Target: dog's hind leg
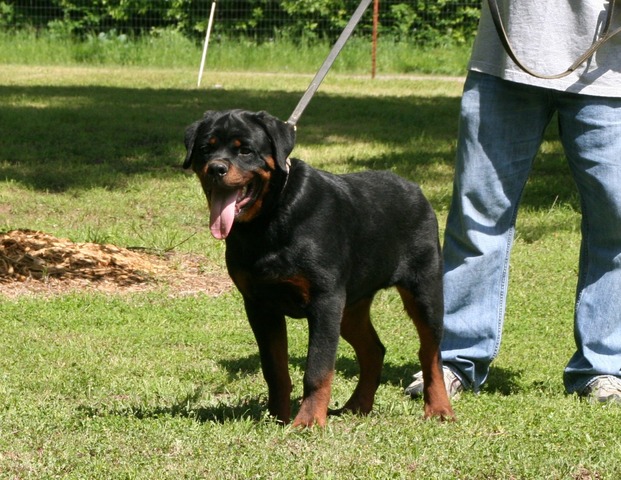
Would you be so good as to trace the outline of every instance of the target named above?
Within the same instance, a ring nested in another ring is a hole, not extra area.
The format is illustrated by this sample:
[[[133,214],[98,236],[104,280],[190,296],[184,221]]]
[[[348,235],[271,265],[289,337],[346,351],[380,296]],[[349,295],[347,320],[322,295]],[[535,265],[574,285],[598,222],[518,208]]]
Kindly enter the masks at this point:
[[[419,358],[423,374],[424,386],[423,392],[425,419],[436,415],[443,420],[448,419],[454,419],[454,414],[445,387],[442,370],[440,349],[441,331],[442,325],[440,321],[435,323],[430,320],[432,315],[430,306],[422,307],[410,291],[401,287],[397,287],[406,310],[416,326],[420,341]],[[442,315],[442,309],[436,305],[437,315]],[[443,305],[439,301],[439,306]]]
[[[371,322],[370,315],[371,298],[361,300],[345,309],[341,325],[341,335],[354,349],[360,369],[360,375],[358,383],[351,397],[341,409],[332,413],[336,414],[346,411],[367,414],[372,410],[375,394],[380,382],[381,372],[386,349],[381,342]]]
[[[270,315],[246,302],[246,311],[259,348],[262,371],[268,387],[268,409],[271,415],[285,424],[289,423],[291,414],[290,399],[292,385],[288,370],[288,347],[285,317],[279,314]]]

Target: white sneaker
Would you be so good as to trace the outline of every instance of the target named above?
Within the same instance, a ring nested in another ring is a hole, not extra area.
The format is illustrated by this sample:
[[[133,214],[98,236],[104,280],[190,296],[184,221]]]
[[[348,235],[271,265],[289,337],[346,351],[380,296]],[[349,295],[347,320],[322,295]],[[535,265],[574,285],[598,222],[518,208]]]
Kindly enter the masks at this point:
[[[449,367],[443,366],[443,373],[445,386],[449,399],[456,399],[463,390],[464,392],[464,385],[454,372]],[[414,381],[404,389],[405,394],[409,395],[413,398],[417,398],[422,397],[424,384],[422,371],[417,373],[413,376]]]
[[[586,398],[593,403],[621,403],[621,378],[610,375],[600,375],[602,376],[597,376],[578,394],[581,396]]]

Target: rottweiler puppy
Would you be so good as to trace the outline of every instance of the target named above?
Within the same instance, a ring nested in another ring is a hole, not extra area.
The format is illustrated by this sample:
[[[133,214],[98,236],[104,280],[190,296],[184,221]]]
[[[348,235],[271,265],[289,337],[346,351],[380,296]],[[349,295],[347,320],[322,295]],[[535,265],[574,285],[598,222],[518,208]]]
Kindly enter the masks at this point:
[[[200,180],[210,208],[210,229],[215,238],[226,240],[226,263],[229,274],[242,295],[248,319],[258,344],[263,374],[268,386],[268,407],[270,414],[283,423],[290,422],[292,385],[288,370],[288,349],[285,317],[307,318],[309,329],[308,355],[303,383],[303,400],[292,425],[306,427],[326,424],[339,335],[354,347],[360,370],[359,381],[351,397],[340,410],[365,414],[371,411],[376,391],[379,385],[385,350],[371,322],[370,307],[376,291],[392,286],[396,287],[420,337],[419,357],[424,377],[424,416],[451,419],[454,415],[444,385],[439,346],[443,329],[442,264],[435,213],[418,186],[389,172],[374,171],[337,175],[318,170],[297,159],[288,159],[295,143],[295,131],[292,126],[265,112],[229,111],[207,111],[202,118],[188,127],[185,136],[187,152],[183,168],[191,167]]]

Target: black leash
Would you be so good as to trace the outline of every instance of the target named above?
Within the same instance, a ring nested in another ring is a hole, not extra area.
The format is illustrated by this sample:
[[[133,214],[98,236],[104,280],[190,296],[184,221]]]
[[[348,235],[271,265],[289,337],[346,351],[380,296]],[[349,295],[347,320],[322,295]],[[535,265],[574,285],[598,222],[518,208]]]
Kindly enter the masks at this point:
[[[516,65],[525,72],[535,77],[545,79],[557,79],[565,77],[575,71],[579,66],[590,58],[602,45],[621,32],[621,27],[620,27],[609,33],[616,0],[610,0],[605,24],[599,39],[593,43],[591,47],[586,51],[565,71],[561,73],[553,75],[546,75],[535,72],[524,65],[517,57],[510,43],[505,29],[502,20],[497,2],[497,0],[488,0],[489,7],[496,30],[500,40],[506,52]]]
[[[372,0],[362,0],[349,21],[330,52],[291,115],[287,121],[288,124],[295,126],[300,117],[319,87],[332,65],[334,61],[351,35],[354,29]]]

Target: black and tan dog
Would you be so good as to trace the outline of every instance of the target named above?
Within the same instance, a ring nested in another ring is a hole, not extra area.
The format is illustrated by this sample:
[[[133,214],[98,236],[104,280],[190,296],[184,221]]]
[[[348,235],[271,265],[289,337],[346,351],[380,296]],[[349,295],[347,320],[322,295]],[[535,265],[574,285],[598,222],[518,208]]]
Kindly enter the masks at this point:
[[[317,170],[297,159],[287,159],[295,144],[294,128],[265,112],[231,111],[207,111],[203,118],[187,128],[185,140],[187,151],[184,167],[191,167],[198,176],[209,203],[211,231],[217,239],[226,239],[226,261],[229,273],[243,297],[248,318],[258,344],[263,372],[269,388],[268,408],[271,414],[284,423],[290,422],[290,397],[292,386],[288,370],[288,355],[285,316],[308,319],[309,339],[302,403],[294,422],[296,426],[325,425],[340,335],[353,346],[360,366],[360,377],[355,391],[340,411],[370,413],[379,383],[385,350],[370,320],[370,306],[376,291],[395,285],[419,333],[421,345],[419,355],[425,385],[424,404],[425,417],[450,418],[454,416],[444,385],[439,348],[442,331],[443,304],[440,254],[436,219],[431,207],[416,185],[388,172],[371,172],[337,175]]]

